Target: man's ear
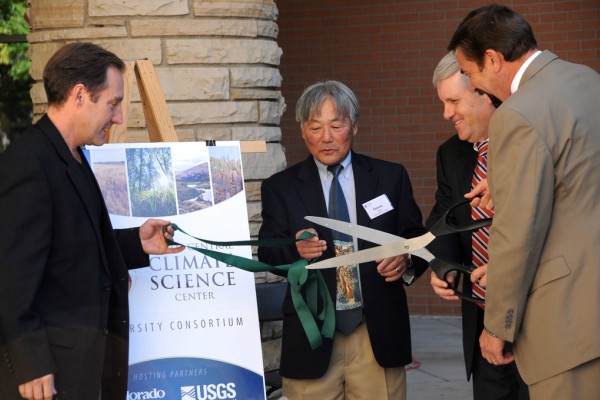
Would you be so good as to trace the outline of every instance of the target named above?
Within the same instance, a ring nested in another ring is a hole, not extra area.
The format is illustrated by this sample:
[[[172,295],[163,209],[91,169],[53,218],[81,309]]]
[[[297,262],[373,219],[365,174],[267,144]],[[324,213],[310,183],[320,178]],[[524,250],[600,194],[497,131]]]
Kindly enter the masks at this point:
[[[358,121],[357,121],[353,124],[352,129],[352,136],[355,136],[358,132]]]
[[[486,49],[484,57],[484,65],[487,65],[492,71],[496,72],[501,69],[502,64],[505,60],[503,55],[499,52],[492,49]]]
[[[74,86],[71,90],[70,96],[75,102],[76,106],[80,107],[83,103],[87,94],[86,86],[80,83]]]

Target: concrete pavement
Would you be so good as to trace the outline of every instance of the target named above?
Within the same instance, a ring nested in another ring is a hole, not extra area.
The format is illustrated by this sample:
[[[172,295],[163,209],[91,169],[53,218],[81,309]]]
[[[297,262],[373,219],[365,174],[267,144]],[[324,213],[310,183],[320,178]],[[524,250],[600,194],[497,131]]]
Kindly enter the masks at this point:
[[[407,400],[434,400],[438,399],[451,400],[467,400],[472,399],[472,384],[467,382],[462,351],[462,330],[460,317],[422,316],[411,316],[411,325],[413,356],[420,365],[416,368],[407,370]]]

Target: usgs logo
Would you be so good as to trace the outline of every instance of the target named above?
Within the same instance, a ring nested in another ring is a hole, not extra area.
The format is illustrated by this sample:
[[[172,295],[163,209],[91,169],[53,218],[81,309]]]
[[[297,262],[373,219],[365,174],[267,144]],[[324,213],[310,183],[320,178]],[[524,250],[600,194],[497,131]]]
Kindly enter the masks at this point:
[[[154,388],[152,391],[127,392],[127,400],[139,400],[160,399],[164,399],[166,395],[166,391]]]
[[[237,394],[235,388],[235,383],[230,382],[226,384],[225,383],[189,386],[181,386],[181,400],[212,400],[235,399]]]

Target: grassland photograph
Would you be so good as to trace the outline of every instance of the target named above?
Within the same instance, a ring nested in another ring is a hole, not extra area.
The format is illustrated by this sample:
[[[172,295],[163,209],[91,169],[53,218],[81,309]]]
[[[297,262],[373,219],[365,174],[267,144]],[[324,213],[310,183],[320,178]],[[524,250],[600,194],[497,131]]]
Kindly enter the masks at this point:
[[[123,149],[113,149],[106,147],[104,148],[84,149],[84,153],[91,165],[99,185],[109,213],[114,215],[127,216],[131,215],[129,204],[129,195],[127,181],[127,176],[125,158],[125,153]]]
[[[129,201],[127,186],[127,179],[125,162],[120,162],[99,162],[94,164],[94,172],[104,198],[109,213],[115,215],[130,216]]]

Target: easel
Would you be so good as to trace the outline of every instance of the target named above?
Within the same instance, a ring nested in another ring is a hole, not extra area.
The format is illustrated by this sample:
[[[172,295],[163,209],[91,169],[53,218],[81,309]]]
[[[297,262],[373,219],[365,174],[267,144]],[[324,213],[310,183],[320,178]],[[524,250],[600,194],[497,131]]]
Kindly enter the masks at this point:
[[[110,143],[122,143],[126,141],[126,136],[134,73],[137,82],[149,136],[150,142],[178,142],[178,138],[162,91],[152,64],[147,60],[125,61],[126,67],[124,74],[123,124],[112,126],[108,141]],[[266,152],[266,141],[240,141],[240,152],[245,153],[251,153]],[[260,335],[255,343],[260,352]],[[260,377],[261,390],[265,391],[264,382]],[[207,139],[207,146],[214,145],[214,141]],[[175,390],[184,389],[179,384]],[[254,288],[248,288],[254,293]],[[244,212],[247,210],[242,205]]]
[[[115,125],[111,128],[108,143],[121,143],[126,141],[126,136],[134,74],[137,83],[150,140],[152,142],[178,142],[178,138],[162,91],[152,63],[147,58],[134,61],[125,61],[126,68],[124,74],[123,122],[121,125]],[[242,153],[266,153],[266,141],[240,141],[240,149]]]

